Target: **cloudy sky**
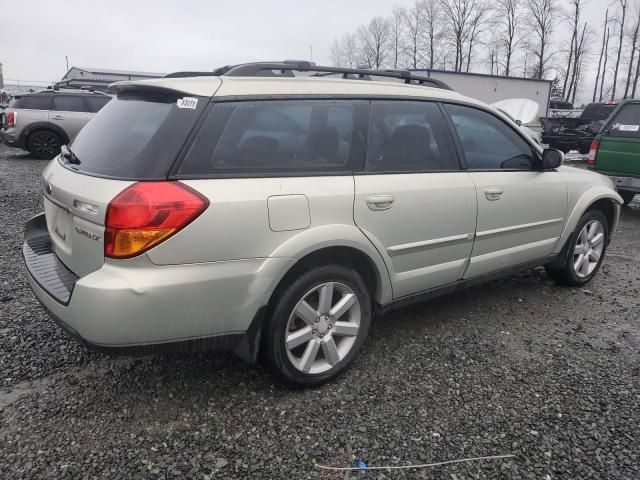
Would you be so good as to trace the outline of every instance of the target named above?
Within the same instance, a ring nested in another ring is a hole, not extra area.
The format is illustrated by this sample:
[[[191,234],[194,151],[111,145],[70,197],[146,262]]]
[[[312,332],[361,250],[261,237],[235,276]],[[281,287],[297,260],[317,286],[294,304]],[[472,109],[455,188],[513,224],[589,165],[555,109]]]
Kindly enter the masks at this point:
[[[65,73],[65,55],[69,56],[69,64],[75,66],[157,72],[211,69],[216,66],[253,60],[308,59],[313,46],[313,59],[320,63],[329,63],[329,47],[334,38],[354,29],[374,16],[389,14],[394,5],[410,5],[413,0],[227,0],[113,0],[100,2],[93,0],[67,0],[63,2],[27,0],[13,1],[4,0],[0,28],[0,60],[4,65],[4,78],[26,82],[59,80]],[[599,36],[605,8],[612,0],[588,0],[587,15],[595,36]],[[596,39],[593,46],[594,53],[598,48]],[[558,30],[557,39],[565,34]],[[569,4],[569,0],[560,0],[564,4]]]

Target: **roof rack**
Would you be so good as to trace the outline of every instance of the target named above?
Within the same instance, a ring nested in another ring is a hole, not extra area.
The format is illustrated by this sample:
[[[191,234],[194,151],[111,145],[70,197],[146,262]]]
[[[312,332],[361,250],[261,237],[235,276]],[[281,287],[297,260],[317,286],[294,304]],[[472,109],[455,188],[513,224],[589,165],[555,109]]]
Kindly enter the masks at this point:
[[[194,76],[225,76],[258,77],[295,77],[294,72],[313,72],[313,76],[322,77],[332,75],[341,75],[343,79],[371,80],[375,77],[395,78],[403,80],[405,84],[422,85],[449,90],[453,90],[445,83],[436,79],[415,74],[406,70],[377,70],[354,68],[319,66],[312,62],[287,60],[283,62],[260,62],[226,66],[218,68],[211,72],[179,72],[168,74],[163,78],[182,78]]]

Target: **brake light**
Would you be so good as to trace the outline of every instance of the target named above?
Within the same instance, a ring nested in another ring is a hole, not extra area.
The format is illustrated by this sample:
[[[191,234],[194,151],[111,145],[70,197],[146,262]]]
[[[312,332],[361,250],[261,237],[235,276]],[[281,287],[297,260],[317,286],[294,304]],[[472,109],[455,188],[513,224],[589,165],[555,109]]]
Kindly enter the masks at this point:
[[[596,161],[597,152],[599,147],[599,142],[596,140],[594,140],[591,145],[589,154],[588,155],[587,161],[586,163],[590,165],[595,165]]]
[[[146,251],[170,237],[185,227],[206,210],[209,204],[207,199],[191,188],[179,182],[167,181],[163,182],[138,182],[119,193],[108,205],[105,224],[105,256],[111,258],[130,258]]]
[[[15,112],[8,112],[6,116],[6,122],[8,127],[15,127],[17,118],[17,113]]]

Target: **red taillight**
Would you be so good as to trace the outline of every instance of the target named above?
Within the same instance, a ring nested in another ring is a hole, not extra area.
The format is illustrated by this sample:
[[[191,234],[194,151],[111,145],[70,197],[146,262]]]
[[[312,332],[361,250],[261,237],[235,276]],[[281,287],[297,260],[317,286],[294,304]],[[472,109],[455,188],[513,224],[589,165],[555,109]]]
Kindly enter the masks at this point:
[[[117,195],[108,205],[105,224],[105,256],[112,258],[129,258],[141,254],[181,230],[201,214],[209,206],[209,200],[181,182],[139,182],[129,187]]]
[[[6,116],[6,122],[8,127],[15,127],[17,118],[17,113],[15,112],[9,112]]]
[[[587,164],[591,165],[595,165],[596,161],[597,152],[599,147],[599,142],[596,140],[594,140],[591,145],[587,160]]]

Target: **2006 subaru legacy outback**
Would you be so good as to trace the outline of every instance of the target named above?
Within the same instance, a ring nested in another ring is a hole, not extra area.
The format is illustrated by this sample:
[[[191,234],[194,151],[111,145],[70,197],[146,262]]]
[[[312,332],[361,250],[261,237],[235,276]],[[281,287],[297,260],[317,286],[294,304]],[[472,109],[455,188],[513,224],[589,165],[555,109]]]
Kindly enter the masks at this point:
[[[370,72],[287,63],[279,64],[244,64],[194,78],[183,72],[163,79],[115,84],[117,94],[43,172],[44,213],[27,222],[23,254],[35,295],[63,328],[88,345],[109,351],[152,351],[163,347],[225,349],[253,362],[260,351],[285,382],[306,385],[319,384],[347,368],[365,342],[373,314],[519,270],[543,265],[559,283],[579,286],[589,282],[598,271],[617,223],[622,200],[607,177],[588,171],[561,166],[562,155],[554,150],[543,150],[521,133],[516,125],[497,110],[452,91],[436,80],[416,78],[405,72],[375,73],[392,81],[371,81]]]

